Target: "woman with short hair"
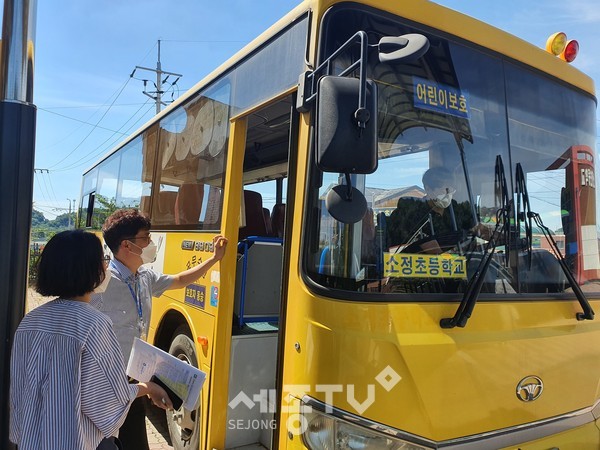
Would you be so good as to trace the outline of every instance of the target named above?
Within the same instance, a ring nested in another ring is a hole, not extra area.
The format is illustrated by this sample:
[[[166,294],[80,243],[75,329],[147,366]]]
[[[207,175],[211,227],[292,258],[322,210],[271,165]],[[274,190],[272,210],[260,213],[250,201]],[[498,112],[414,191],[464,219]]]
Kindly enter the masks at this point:
[[[137,397],[148,395],[157,406],[165,409],[173,407],[167,394],[161,387],[151,382],[128,385],[122,354],[109,318],[89,304],[92,293],[104,290],[110,278],[105,269],[110,258],[104,255],[100,240],[95,235],[79,230],[70,230],[55,235],[45,246],[38,263],[38,277],[36,289],[41,295],[59,297],[27,313],[15,333],[11,361],[10,410],[10,440],[18,445],[19,450],[116,449],[118,444],[113,438],[124,420],[132,401]]]

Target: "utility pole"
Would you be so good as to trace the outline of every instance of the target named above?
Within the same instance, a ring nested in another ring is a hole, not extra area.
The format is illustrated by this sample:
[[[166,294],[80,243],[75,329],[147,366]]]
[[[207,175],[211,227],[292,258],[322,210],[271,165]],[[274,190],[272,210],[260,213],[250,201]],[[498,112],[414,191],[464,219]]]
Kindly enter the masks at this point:
[[[2,35],[0,43],[0,193],[0,210],[4,214],[0,224],[0,368],[0,449],[15,449],[9,441],[9,376],[10,358],[14,333],[24,314],[28,279],[27,275],[31,221],[34,167],[36,109],[33,103],[34,43],[37,0],[4,0]]]
[[[69,199],[67,198],[69,204],[68,211],[68,225],[67,229],[71,229],[71,211],[72,213],[71,206],[71,199]],[[73,201],[73,207],[74,205],[74,199]]]
[[[150,71],[156,73],[156,83],[154,83],[155,91],[146,92],[147,82],[150,80],[143,79],[144,85],[144,94],[154,100],[156,104],[156,114],[160,113],[162,105],[166,106],[167,104],[161,100],[164,93],[162,86],[168,79],[171,76],[177,77],[175,81],[170,84],[174,86],[183,75],[162,70],[160,58],[160,40],[158,40],[158,56],[156,69],[139,66],[137,65],[129,77],[133,77],[137,69]],[[164,75],[168,75],[163,80],[162,76]]]

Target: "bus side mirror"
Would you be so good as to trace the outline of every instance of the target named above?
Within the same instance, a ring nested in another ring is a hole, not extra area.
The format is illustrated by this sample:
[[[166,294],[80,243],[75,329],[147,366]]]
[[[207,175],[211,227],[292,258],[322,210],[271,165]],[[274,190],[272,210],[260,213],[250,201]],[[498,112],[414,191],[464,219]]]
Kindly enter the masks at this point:
[[[362,192],[352,186],[351,174],[371,174],[377,169],[378,159],[377,126],[377,96],[375,83],[367,79],[366,85],[364,108],[359,107],[360,80],[355,78],[325,76],[319,80],[317,93],[316,160],[317,167],[324,172],[330,172],[344,174],[346,182],[330,189],[325,200],[325,206],[332,217],[342,223],[356,223],[362,219],[367,209],[367,202]]]
[[[318,168],[324,172],[359,174],[366,174],[373,173],[377,168],[378,161],[377,154],[377,99],[375,83],[369,80],[366,84],[366,110],[358,111],[358,105],[360,81],[356,78],[325,76],[319,80],[317,94],[316,161]],[[364,128],[359,123],[362,119]]]

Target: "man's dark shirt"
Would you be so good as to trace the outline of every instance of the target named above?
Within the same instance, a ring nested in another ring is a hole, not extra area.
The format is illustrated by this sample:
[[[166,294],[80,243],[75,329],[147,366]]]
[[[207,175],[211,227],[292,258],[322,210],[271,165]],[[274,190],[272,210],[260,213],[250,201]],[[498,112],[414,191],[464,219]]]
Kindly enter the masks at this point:
[[[406,244],[423,224],[421,231],[414,240],[433,235],[437,236],[455,231],[459,232],[469,230],[474,226],[470,208],[469,202],[457,203],[454,199],[452,201],[457,231],[453,228],[449,207],[440,214],[433,210],[426,198],[421,199],[409,197],[411,198],[400,198],[397,207],[387,219],[386,223],[389,247]],[[426,222],[431,216],[431,224]]]

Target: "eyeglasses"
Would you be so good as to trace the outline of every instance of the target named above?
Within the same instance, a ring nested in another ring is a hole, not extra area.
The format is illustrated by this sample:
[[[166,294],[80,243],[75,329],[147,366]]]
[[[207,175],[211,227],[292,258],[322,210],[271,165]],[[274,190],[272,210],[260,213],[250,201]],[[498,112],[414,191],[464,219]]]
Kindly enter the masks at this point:
[[[149,234],[146,236],[140,236],[136,237],[136,236],[124,238],[123,240],[130,240],[128,241],[136,240],[140,239],[145,240],[146,243],[149,244],[151,240],[151,235]]]
[[[111,256],[109,255],[104,255],[102,258],[104,264],[107,265],[109,264],[111,260]]]

